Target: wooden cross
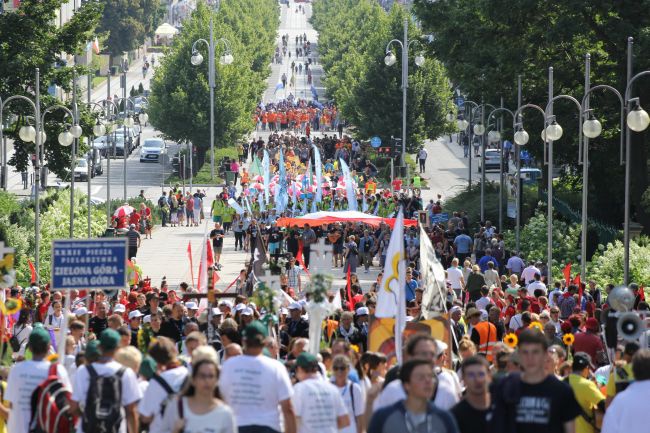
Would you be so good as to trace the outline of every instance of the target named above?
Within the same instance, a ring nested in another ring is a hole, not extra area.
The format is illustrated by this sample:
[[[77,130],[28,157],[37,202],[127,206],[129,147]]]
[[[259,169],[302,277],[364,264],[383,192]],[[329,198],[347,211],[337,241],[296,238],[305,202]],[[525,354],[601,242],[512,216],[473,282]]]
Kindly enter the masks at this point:
[[[331,268],[331,256],[333,252],[333,245],[326,245],[324,237],[311,247],[310,258],[310,269],[312,269],[313,273],[328,273]]]

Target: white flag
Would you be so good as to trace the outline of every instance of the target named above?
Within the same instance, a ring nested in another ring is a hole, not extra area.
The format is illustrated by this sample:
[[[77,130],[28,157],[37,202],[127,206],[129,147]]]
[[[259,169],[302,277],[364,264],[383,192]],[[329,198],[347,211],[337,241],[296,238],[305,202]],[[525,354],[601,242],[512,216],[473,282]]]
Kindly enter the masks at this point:
[[[383,278],[377,294],[377,304],[375,312],[375,316],[379,318],[388,318],[395,317],[395,349],[399,365],[402,361],[402,334],[406,324],[406,308],[405,277],[406,267],[405,263],[404,240],[404,219],[401,207],[392,231],[389,245],[387,249],[386,260],[383,273]]]
[[[424,319],[427,320],[438,316],[446,311],[446,294],[445,271],[438,259],[431,241],[421,225],[420,228],[420,258],[422,277],[424,288],[421,309],[421,313]]]
[[[358,209],[357,200],[354,186],[349,167],[348,166],[343,159],[339,159],[342,172],[346,188],[346,195],[348,203],[348,210],[353,211],[357,211]]]

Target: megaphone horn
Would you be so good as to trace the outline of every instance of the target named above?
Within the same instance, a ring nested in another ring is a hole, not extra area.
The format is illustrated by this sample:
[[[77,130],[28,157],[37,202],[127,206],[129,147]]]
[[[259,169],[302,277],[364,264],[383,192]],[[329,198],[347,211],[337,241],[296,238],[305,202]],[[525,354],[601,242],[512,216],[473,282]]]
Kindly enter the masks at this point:
[[[644,331],[645,325],[639,315],[633,312],[628,312],[623,314],[618,318],[617,325],[617,330],[620,337],[628,341],[634,341],[638,339]]]

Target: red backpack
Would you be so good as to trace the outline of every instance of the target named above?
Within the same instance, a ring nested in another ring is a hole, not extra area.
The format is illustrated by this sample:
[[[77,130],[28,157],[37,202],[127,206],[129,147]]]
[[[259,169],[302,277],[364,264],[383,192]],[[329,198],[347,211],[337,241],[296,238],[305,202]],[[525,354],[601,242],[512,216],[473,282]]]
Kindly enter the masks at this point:
[[[36,388],[32,394],[31,401],[31,412],[30,433],[73,433],[75,429],[76,418],[70,412],[70,408],[71,392],[60,380],[57,373],[57,363],[52,363],[49,369],[47,378]]]

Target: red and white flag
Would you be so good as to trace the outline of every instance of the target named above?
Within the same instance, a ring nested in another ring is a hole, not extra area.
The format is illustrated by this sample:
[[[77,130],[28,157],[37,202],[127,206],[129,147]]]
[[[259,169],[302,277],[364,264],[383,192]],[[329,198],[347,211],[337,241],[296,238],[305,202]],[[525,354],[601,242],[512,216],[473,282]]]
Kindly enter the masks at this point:
[[[99,54],[100,53],[99,42],[98,44],[98,39],[95,35],[95,37],[92,43],[92,49],[95,54]]]
[[[208,272],[212,272],[212,267],[214,263],[212,247],[211,240],[206,236],[203,246],[201,255],[201,259],[199,267],[199,274],[198,278],[197,287],[199,293],[207,293],[208,287]]]

